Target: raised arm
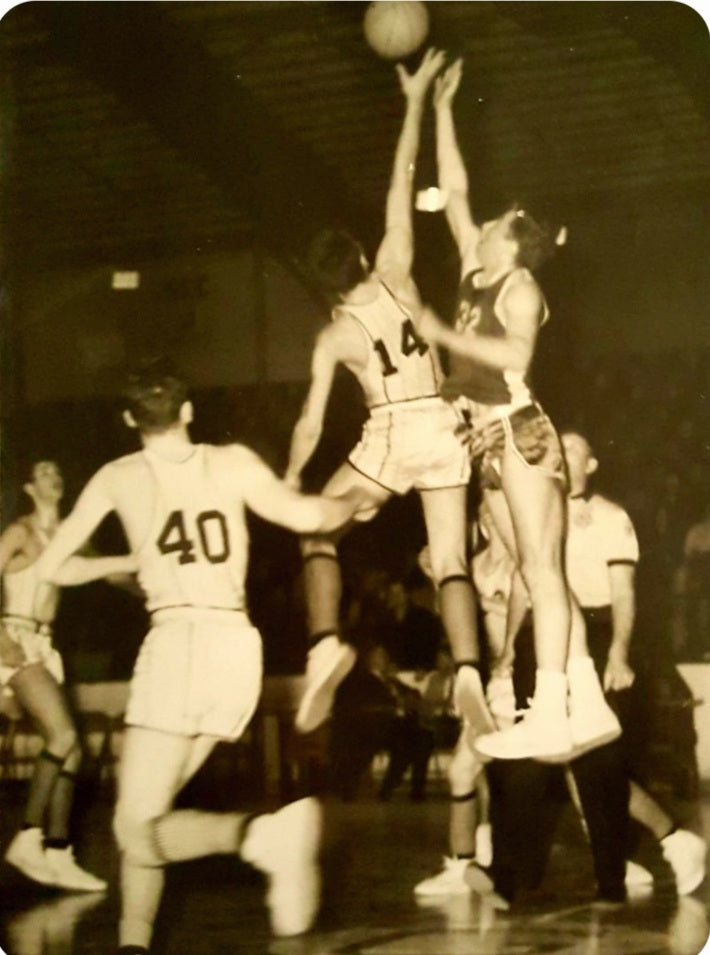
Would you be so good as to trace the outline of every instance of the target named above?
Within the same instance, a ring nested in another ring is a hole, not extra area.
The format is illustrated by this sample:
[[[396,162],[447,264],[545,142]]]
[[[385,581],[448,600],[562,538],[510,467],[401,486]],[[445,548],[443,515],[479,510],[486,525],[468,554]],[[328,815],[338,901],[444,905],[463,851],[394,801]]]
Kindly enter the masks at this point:
[[[458,144],[454,125],[452,103],[460,83],[462,72],[462,62],[459,58],[436,80],[434,93],[437,139],[437,154],[439,186],[446,196],[445,210],[447,219],[462,260],[462,271],[467,272],[477,264],[476,249],[479,233],[470,211],[468,177]]]
[[[241,476],[242,490],[245,502],[250,509],[263,518],[300,534],[311,534],[328,533],[340,528],[350,520],[357,508],[360,499],[354,494],[338,498],[326,498],[314,495],[304,495],[281,481],[257,455],[244,448],[239,449],[240,459],[237,465]]]
[[[377,253],[375,267],[382,276],[398,285],[409,279],[413,258],[412,196],[416,159],[418,154],[422,116],[426,94],[433,79],[444,63],[444,52],[430,48],[425,54],[417,71],[410,75],[400,63],[396,67],[401,87],[406,99],[406,111],[395,153],[386,206],[385,234]]]

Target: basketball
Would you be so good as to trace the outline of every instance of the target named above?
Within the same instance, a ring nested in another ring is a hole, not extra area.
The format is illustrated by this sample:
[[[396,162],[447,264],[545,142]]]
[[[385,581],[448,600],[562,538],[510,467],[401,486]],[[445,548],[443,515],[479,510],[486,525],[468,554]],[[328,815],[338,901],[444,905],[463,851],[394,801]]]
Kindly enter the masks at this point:
[[[429,16],[425,4],[419,0],[374,0],[367,8],[364,20],[364,32],[368,43],[377,54],[386,59],[398,59],[413,53],[422,43],[427,35],[429,24]]]

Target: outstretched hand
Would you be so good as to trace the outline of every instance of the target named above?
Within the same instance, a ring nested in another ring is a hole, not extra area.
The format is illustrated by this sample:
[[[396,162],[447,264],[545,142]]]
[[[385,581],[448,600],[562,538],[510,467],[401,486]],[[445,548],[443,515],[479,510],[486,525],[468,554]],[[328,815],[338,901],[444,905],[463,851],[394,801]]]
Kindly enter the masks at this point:
[[[417,70],[411,75],[402,64],[397,64],[396,69],[402,90],[408,99],[423,99],[433,79],[444,65],[446,52],[431,47],[426,52]]]
[[[433,99],[435,107],[441,107],[450,105],[459,86],[462,74],[463,61],[460,57],[438,77],[435,82]]]

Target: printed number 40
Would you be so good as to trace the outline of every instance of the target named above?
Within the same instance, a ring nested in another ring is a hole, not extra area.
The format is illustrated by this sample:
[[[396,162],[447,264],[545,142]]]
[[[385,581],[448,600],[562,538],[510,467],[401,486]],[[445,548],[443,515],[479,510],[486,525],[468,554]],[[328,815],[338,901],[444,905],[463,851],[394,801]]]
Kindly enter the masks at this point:
[[[223,513],[216,510],[210,510],[199,513],[196,518],[196,527],[201,551],[208,561],[215,564],[227,561],[230,554],[229,537],[226,519]],[[179,554],[178,563],[183,564],[192,563],[198,560],[195,540],[188,536],[184,514],[179,509],[170,513],[156,542],[162,555]]]

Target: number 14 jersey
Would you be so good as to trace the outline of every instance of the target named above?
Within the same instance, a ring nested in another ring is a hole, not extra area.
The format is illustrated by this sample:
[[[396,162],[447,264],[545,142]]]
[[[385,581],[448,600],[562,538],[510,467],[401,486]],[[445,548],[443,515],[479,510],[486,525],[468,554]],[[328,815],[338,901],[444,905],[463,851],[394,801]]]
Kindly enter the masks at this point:
[[[363,331],[368,341],[368,358],[365,367],[356,374],[363,391],[367,406],[371,409],[438,395],[443,377],[435,351],[417,335],[411,315],[382,282],[379,294],[372,302],[357,305],[349,303],[337,307],[336,315],[347,315],[354,319]]]

